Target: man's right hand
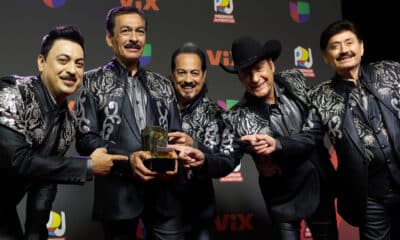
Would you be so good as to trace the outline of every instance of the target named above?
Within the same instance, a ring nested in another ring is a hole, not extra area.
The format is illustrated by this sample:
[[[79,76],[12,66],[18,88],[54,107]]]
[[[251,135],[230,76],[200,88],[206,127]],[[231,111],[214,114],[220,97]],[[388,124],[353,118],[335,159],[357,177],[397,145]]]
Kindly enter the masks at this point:
[[[92,167],[93,175],[98,176],[104,176],[109,174],[110,170],[113,165],[113,161],[127,161],[129,157],[122,155],[120,155],[108,154],[106,148],[97,148],[90,156],[92,160]]]
[[[246,135],[241,137],[240,139],[241,141],[245,141],[249,143],[252,150],[259,155],[264,156],[268,156],[274,152],[276,151],[276,139],[268,135],[264,134],[254,134],[250,135]]]
[[[158,173],[149,169],[144,165],[144,161],[146,161],[150,159],[151,158],[151,154],[147,151],[138,151],[131,154],[130,159],[131,168],[132,168],[134,176],[143,181],[148,181],[154,179],[158,175],[160,175]]]

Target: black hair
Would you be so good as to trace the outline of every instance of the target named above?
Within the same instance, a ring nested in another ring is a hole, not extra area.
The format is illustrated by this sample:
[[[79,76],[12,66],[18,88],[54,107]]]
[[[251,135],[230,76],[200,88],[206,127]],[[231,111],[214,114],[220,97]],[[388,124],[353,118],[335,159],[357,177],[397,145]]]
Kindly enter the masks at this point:
[[[143,20],[145,24],[145,31],[147,31],[147,24],[148,26],[147,20],[143,11],[137,8],[130,6],[118,6],[120,7],[116,7],[109,10],[106,17],[106,28],[108,33],[112,36],[114,36],[115,19],[118,15],[134,13],[138,14]]]
[[[74,26],[69,25],[65,26],[58,26],[53,29],[47,34],[42,38],[41,45],[40,54],[43,55],[46,60],[47,56],[55,41],[59,39],[64,39],[69,40],[78,44],[82,47],[83,51],[85,49],[84,46],[84,39],[78,28]]]
[[[333,35],[335,35],[344,31],[352,31],[361,42],[363,39],[361,32],[358,26],[354,23],[348,20],[340,20],[332,23],[321,33],[320,40],[320,48],[323,52],[326,48],[330,39]]]
[[[176,64],[176,58],[179,54],[186,53],[191,53],[195,54],[200,57],[201,63],[201,68],[203,72],[207,70],[206,57],[204,51],[199,47],[195,44],[191,42],[187,42],[173,52],[171,59],[171,69],[172,71],[175,70]]]

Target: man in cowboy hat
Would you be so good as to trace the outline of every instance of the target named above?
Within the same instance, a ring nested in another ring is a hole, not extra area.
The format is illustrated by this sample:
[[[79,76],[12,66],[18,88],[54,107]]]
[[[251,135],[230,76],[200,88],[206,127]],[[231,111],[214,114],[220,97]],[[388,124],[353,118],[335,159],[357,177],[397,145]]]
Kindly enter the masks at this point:
[[[312,233],[314,240],[328,239],[337,240],[338,236],[332,187],[333,183],[334,169],[329,159],[328,151],[321,140],[320,146],[295,157],[289,157],[284,153],[273,155],[267,155],[262,151],[265,144],[263,138],[266,134],[274,136],[286,136],[300,131],[309,110],[309,105],[304,76],[297,70],[286,70],[275,74],[275,61],[281,53],[281,45],[279,41],[273,40],[268,41],[263,45],[249,37],[242,37],[233,41],[231,49],[234,63],[233,69],[221,66],[227,72],[237,74],[245,89],[244,95],[240,102],[222,116],[226,125],[222,138],[220,151],[229,156],[237,165],[245,153],[249,154],[254,161],[259,173],[259,184],[272,222],[273,232],[278,235],[272,239],[299,239],[301,219],[305,219]]]

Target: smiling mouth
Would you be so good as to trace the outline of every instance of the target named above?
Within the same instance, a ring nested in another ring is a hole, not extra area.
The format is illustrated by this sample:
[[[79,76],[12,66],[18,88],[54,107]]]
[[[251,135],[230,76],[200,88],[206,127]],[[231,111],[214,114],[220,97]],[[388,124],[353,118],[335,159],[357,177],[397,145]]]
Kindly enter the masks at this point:
[[[64,85],[69,86],[74,86],[77,81],[77,79],[73,78],[61,78],[61,79],[64,84]]]

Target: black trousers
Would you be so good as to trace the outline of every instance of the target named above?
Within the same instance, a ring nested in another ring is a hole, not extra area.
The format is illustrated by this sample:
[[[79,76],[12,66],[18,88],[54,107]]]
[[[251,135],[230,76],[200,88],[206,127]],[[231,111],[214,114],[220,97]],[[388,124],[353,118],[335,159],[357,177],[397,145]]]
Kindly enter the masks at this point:
[[[47,184],[37,183],[34,184],[23,186],[24,190],[14,199],[7,199],[0,203],[0,204],[4,204],[4,209],[1,209],[0,218],[0,240],[48,240],[48,233],[46,225],[48,221],[53,202],[56,196],[57,186],[56,184]],[[23,233],[21,224],[19,220],[18,213],[16,207],[17,205],[23,197],[26,190],[28,193],[26,209],[25,234]]]
[[[400,192],[390,189],[388,193],[384,197],[379,199],[375,198],[368,198],[367,203],[365,214],[365,223],[359,226],[360,240],[395,240],[400,239]]]
[[[338,240],[338,232],[336,218],[336,212],[334,202],[334,195],[321,189],[320,205],[310,218],[304,219],[310,229],[313,239],[314,240]],[[277,236],[272,239],[288,240],[300,240],[300,228],[301,220],[297,220],[299,221],[294,221],[277,223],[273,223],[273,228]]]
[[[146,213],[142,215],[142,219],[144,223],[145,227],[144,234],[144,239],[153,240],[184,240],[184,232],[183,225],[182,221],[180,217],[164,217],[150,213]],[[136,240],[136,230],[139,222],[139,218],[134,218],[136,219],[121,220],[103,221],[102,223],[105,239],[106,240]]]

